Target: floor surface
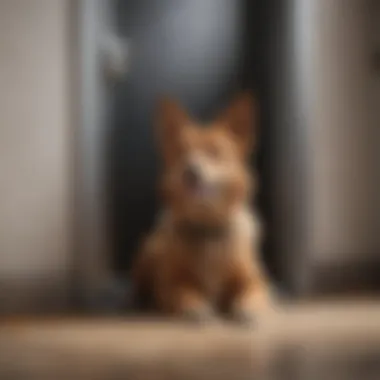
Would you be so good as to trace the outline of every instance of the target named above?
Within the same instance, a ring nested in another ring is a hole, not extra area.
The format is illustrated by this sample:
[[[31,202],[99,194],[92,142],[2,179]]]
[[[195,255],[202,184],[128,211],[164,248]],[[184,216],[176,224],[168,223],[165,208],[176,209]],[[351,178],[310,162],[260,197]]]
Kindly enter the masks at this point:
[[[283,307],[264,316],[257,327],[250,329],[237,326],[226,322],[200,326],[171,321],[148,320],[139,318],[7,318],[0,322],[0,379],[36,379],[40,380],[79,379],[125,379],[138,380],[163,379],[233,380],[248,379],[321,379],[325,380],[356,379],[380,380],[380,303],[367,301],[355,302],[343,301],[339,302],[332,301],[300,305],[291,305]]]

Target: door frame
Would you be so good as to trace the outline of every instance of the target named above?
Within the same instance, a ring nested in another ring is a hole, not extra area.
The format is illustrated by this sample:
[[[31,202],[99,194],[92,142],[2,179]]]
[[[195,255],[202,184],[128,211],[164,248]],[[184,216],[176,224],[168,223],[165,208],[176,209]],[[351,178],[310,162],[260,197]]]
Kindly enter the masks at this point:
[[[106,65],[108,57],[106,49],[106,38],[110,35],[112,1],[96,0],[71,0],[72,16],[74,26],[71,38],[73,51],[71,67],[73,71],[72,96],[75,153],[74,158],[75,177],[74,194],[75,212],[73,224],[74,243],[73,256],[73,300],[76,307],[87,310],[97,308],[96,301],[96,294],[112,279],[110,239],[108,235],[107,218],[105,154],[106,128],[108,116],[109,98],[107,94]]]
[[[112,9],[113,0],[71,0],[75,26],[73,30],[73,96],[73,123],[75,127],[75,155],[74,159],[75,171],[75,218],[73,222],[75,238],[73,265],[73,292],[78,306],[87,308],[93,307],[97,292],[112,281],[114,277],[111,270],[112,252],[107,226],[107,211],[105,177],[105,153],[106,129],[110,99],[107,95],[106,67],[108,62],[107,49],[104,42],[111,33],[115,23],[112,17]],[[281,52],[280,57],[290,81],[296,89],[292,106],[292,117],[298,124],[289,131],[284,131],[283,119],[278,115],[275,128],[282,132],[297,133],[297,141],[290,142],[291,146],[276,143],[276,166],[279,174],[277,184],[281,190],[276,199],[276,209],[279,213],[286,212],[292,219],[293,225],[283,228],[276,251],[281,255],[282,269],[294,293],[307,294],[309,285],[307,279],[312,278],[308,262],[309,253],[308,227],[303,224],[310,219],[304,213],[307,207],[300,207],[299,200],[303,199],[304,204],[308,203],[309,194],[307,174],[310,164],[307,160],[308,142],[309,138],[307,128],[308,119],[307,104],[310,89],[305,81],[311,52],[303,50],[298,62],[289,61],[288,53]],[[292,30],[292,17],[296,17],[299,11],[306,11],[299,0],[286,8],[294,15],[288,19],[285,27],[291,49],[299,49],[301,43],[297,39],[298,31]],[[276,88],[277,98],[273,100],[276,111],[280,115],[288,113],[282,101],[278,102],[278,95],[285,90],[281,81]],[[299,228],[299,236],[294,240],[289,240],[287,234]],[[299,167],[300,177],[298,178],[292,166],[295,161]],[[287,190],[298,184],[297,192],[292,193]],[[298,71],[294,70],[293,66],[297,66]]]

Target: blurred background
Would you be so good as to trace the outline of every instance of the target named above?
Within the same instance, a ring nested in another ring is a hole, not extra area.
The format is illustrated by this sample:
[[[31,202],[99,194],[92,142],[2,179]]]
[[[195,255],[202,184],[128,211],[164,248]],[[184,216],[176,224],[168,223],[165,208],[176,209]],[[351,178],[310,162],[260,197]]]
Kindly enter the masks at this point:
[[[267,230],[262,255],[276,287],[297,300],[326,296],[376,296],[380,287],[379,129],[380,119],[380,2],[373,0],[138,0],[0,0],[0,313],[65,311],[91,306],[100,310],[105,307],[98,295],[105,291],[108,300],[119,290],[123,293],[136,245],[153,223],[159,207],[156,184],[160,161],[155,148],[152,130],[152,111],[159,94],[170,94],[177,97],[193,114],[202,119],[212,117],[239,89],[253,89],[260,107],[260,144],[257,156],[252,158],[252,168],[257,165],[262,184],[258,202]]]

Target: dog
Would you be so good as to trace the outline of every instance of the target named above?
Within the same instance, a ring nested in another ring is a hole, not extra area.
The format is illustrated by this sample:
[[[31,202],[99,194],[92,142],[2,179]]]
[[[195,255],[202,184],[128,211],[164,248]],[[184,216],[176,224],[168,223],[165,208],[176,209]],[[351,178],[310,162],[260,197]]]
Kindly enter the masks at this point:
[[[248,164],[248,159],[257,146],[257,109],[254,97],[249,93],[244,92],[235,97],[228,107],[212,122],[204,126],[199,124],[174,100],[166,98],[160,102],[156,118],[156,133],[161,154],[164,162],[160,184],[163,206],[163,211],[151,234],[144,240],[132,269],[132,283],[136,292],[149,300],[149,304],[162,313],[202,321],[213,319],[223,314],[241,322],[254,322],[258,313],[270,304],[269,283],[260,259],[261,224],[257,213],[251,205],[257,189],[257,178]]]

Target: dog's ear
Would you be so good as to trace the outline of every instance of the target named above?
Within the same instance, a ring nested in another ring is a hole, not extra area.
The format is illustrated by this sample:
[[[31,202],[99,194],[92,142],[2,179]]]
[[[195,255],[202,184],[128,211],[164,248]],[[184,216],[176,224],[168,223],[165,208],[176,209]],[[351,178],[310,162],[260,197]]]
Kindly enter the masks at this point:
[[[255,146],[257,137],[257,108],[255,99],[250,92],[244,92],[236,96],[230,104],[219,117],[218,120],[219,125],[226,129],[236,141],[240,150],[244,156],[247,156]]]
[[[166,163],[171,162],[177,157],[180,147],[181,141],[181,133],[183,128],[190,122],[190,118],[186,111],[173,99],[166,97],[161,99],[158,103],[156,119],[156,123],[158,143]]]

